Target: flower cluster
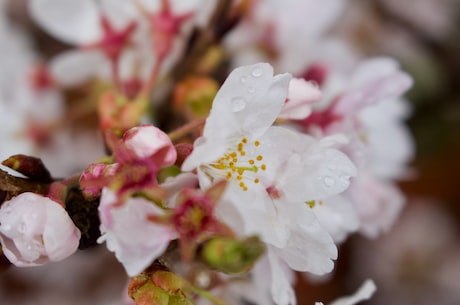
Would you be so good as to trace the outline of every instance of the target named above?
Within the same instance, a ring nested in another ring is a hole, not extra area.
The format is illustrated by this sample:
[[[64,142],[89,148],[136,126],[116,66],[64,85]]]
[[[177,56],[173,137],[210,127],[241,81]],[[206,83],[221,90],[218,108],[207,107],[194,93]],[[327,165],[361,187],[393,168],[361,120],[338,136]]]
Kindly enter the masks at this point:
[[[77,47],[53,58],[33,74],[34,82],[16,81],[33,95],[38,95],[56,111],[42,116],[30,114],[36,124],[33,129],[27,123],[8,126],[6,133],[26,129],[36,133],[23,133],[27,151],[20,145],[1,153],[9,173],[2,171],[0,186],[4,198],[0,208],[0,233],[1,251],[16,267],[33,266],[64,259],[80,249],[105,245],[122,265],[130,279],[128,293],[134,304],[239,304],[243,301],[259,304],[293,305],[297,303],[294,290],[295,272],[322,275],[332,272],[338,253],[338,245],[355,231],[372,238],[391,228],[405,200],[394,182],[407,174],[406,164],[413,155],[411,139],[403,122],[409,111],[401,95],[411,86],[411,78],[389,57],[361,61],[348,54],[340,54],[346,64],[336,64],[337,44],[321,43],[321,35],[338,15],[345,1],[290,1],[289,11],[280,8],[278,1],[157,1],[29,0],[28,7],[33,20],[54,38]],[[355,296],[340,299],[330,304],[352,304],[370,297],[376,287],[368,281]],[[31,101],[13,91],[10,103],[1,101],[0,106],[14,113],[25,114],[13,104],[20,99],[30,106]],[[300,10],[311,10],[312,26],[299,26],[305,19]],[[225,67],[236,66],[224,80],[220,76]],[[77,103],[68,100],[73,91],[83,96]],[[38,159],[29,156],[36,151],[50,170]],[[87,117],[97,117],[97,124],[87,123]],[[318,45],[323,45],[327,51],[318,52]],[[307,49],[305,57],[297,53]]]

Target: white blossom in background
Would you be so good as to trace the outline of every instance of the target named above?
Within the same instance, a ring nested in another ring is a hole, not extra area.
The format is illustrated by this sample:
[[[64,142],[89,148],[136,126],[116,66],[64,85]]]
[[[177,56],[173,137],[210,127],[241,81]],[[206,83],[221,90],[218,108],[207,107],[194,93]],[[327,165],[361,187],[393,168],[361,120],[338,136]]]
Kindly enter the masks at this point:
[[[343,12],[347,1],[339,0],[328,0],[324,1],[308,0],[298,1],[292,0],[281,2],[274,0],[267,1],[254,1],[250,9],[248,18],[244,19],[240,25],[226,37],[225,46],[234,54],[233,61],[235,66],[251,64],[262,61],[268,61],[272,63],[277,71],[289,71],[295,74],[300,73],[299,69],[307,64],[312,54],[321,54],[324,37]]]
[[[332,213],[321,213],[322,206],[318,206],[318,215],[324,224],[336,232],[336,240],[341,241],[348,235],[337,231],[338,227],[330,224],[353,223],[353,219],[359,218],[359,226],[346,229],[349,233],[357,229],[369,237],[375,237],[388,230],[396,220],[403,205],[404,198],[398,189],[393,184],[396,179],[404,178],[408,173],[407,164],[413,157],[413,143],[404,121],[408,114],[406,102],[399,97],[413,84],[411,78],[399,69],[397,62],[388,58],[374,58],[363,62],[350,72],[335,70],[329,65],[328,76],[322,86],[323,100],[313,106],[313,112],[301,124],[306,131],[319,136],[339,134],[345,134],[350,141],[340,148],[358,165],[358,175],[339,201],[347,201],[341,208],[342,212],[351,204],[353,208],[344,214],[336,214],[336,223]],[[324,206],[331,208],[334,204],[329,205],[328,201],[332,202],[336,199],[325,200]]]
[[[97,1],[93,0],[72,1],[68,0],[30,0],[29,9],[34,20],[47,32],[61,41],[74,45],[79,48],[58,54],[50,63],[51,72],[60,84],[67,86],[79,84],[93,77],[108,79],[113,76],[111,63],[105,52],[112,52],[116,44],[121,44],[115,47],[120,49],[118,67],[121,80],[127,80],[138,75],[142,80],[147,78],[157,60],[151,37],[152,35],[147,14],[153,14],[162,10],[161,0],[124,1],[114,0]],[[208,0],[197,0],[193,1],[171,1],[170,5],[174,16],[189,13],[193,14],[193,24],[204,26],[215,4]],[[110,28],[109,32],[103,27],[101,22],[104,17]],[[182,49],[178,44],[169,53],[176,53]],[[129,35],[123,32],[132,25],[135,27]],[[89,47],[99,45],[101,49]]]
[[[0,240],[2,247],[2,251],[9,260],[15,265],[21,267],[40,265],[50,261],[59,261],[64,259],[73,254],[78,248],[81,233],[73,223],[69,216],[63,207],[56,202],[46,197],[33,193],[23,193],[2,204],[0,211]]]

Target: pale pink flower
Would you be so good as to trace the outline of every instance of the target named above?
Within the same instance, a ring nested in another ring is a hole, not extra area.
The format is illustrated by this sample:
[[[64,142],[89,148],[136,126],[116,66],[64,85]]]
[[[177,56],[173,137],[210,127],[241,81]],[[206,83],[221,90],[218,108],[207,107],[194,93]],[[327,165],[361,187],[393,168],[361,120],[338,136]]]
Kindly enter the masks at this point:
[[[164,166],[172,165],[176,161],[177,155],[176,149],[167,134],[158,128],[150,124],[146,125],[138,126],[130,129],[124,133],[123,138],[124,145],[140,159],[147,158],[153,158],[159,162],[155,162]]]
[[[398,63],[390,58],[374,58],[362,62],[351,72],[329,70],[331,75],[327,78],[323,88],[324,97],[320,104],[303,123],[305,130],[321,136],[338,134],[345,134],[350,141],[340,148],[358,165],[358,176],[340,199],[333,198],[327,199],[319,209],[339,207],[333,203],[338,200],[351,203],[355,212],[344,214],[349,216],[348,224],[353,224],[358,216],[359,222],[359,230],[367,236],[374,237],[388,230],[397,218],[405,199],[391,181],[407,174],[407,164],[414,154],[413,142],[404,121],[408,114],[408,107],[400,97],[412,84],[412,79],[400,69]],[[346,235],[357,228],[353,226],[342,232],[337,230],[344,217],[338,218],[330,213],[319,213],[319,217],[326,227],[339,233],[336,240],[343,240]]]
[[[405,197],[394,183],[390,181],[379,179],[364,169],[362,169],[351,185],[344,195],[349,200],[353,203],[356,213],[359,219],[359,229],[361,233],[370,238],[376,238],[381,234],[389,231],[398,218],[403,208],[405,201]]]
[[[133,276],[140,273],[165,251],[170,241],[175,238],[175,234],[174,229],[164,225],[157,224],[148,219],[149,215],[159,216],[164,214],[163,210],[150,201],[143,198],[129,198],[121,205],[116,206],[118,200],[115,193],[107,188],[103,188],[99,209],[99,214],[101,222],[100,229],[102,236],[98,239],[98,243],[106,242],[107,247],[110,251],[114,252],[117,258],[123,265],[129,276]]]
[[[22,267],[40,265],[50,261],[59,261],[66,258],[75,252],[79,244],[80,232],[74,224],[63,207],[56,202],[46,197],[33,193],[23,193],[2,204],[0,211],[0,238],[3,252],[10,261],[17,266]]]
[[[323,274],[331,271],[333,267],[332,259],[336,258],[337,250],[329,234],[322,228],[307,202],[320,200],[341,192],[348,187],[350,177],[355,175],[356,168],[345,155],[334,148],[340,139],[336,137],[326,138],[320,141],[308,136],[286,128],[272,126],[283,106],[288,93],[289,75],[274,75],[271,65],[264,63],[237,68],[232,72],[216,95],[210,115],[207,119],[202,137],[195,141],[193,151],[183,164],[184,171],[196,168],[201,187],[205,188],[222,179],[228,180],[227,189],[221,202],[216,209],[216,214],[239,234],[243,235],[258,234],[268,246],[273,257],[274,271],[278,260],[295,270]],[[290,293],[285,289],[277,291],[273,290],[275,299],[285,300]],[[272,281],[278,281],[279,277],[275,276]]]

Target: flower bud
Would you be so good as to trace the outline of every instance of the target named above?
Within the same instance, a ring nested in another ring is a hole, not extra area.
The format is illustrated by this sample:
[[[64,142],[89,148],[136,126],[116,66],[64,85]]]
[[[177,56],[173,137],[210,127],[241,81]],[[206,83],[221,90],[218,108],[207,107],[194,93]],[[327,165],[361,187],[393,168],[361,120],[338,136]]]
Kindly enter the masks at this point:
[[[2,162],[2,164],[26,176],[33,181],[50,182],[53,180],[48,170],[43,163],[41,159],[35,157],[18,154],[10,157]]]
[[[101,194],[102,189],[104,185],[104,178],[106,178],[115,175],[119,166],[118,164],[106,164],[101,163],[97,164],[92,164],[87,167],[80,177],[80,186],[83,194],[86,199],[90,200],[99,197]]]
[[[162,270],[157,270],[150,273],[143,273],[132,278],[128,288],[128,295],[134,300],[136,305],[148,305],[152,304],[165,305],[191,305],[193,304],[187,297],[183,291],[185,283],[182,279],[170,271]]]
[[[174,106],[176,110],[182,113],[191,120],[200,118],[204,118],[208,115],[212,105],[212,102],[218,90],[218,86],[217,82],[210,78],[200,77],[188,77],[176,86],[173,99],[174,101]]]
[[[205,263],[211,267],[219,271],[230,274],[244,272],[251,268],[264,252],[265,251],[265,247],[258,237],[251,237],[241,240],[225,237],[218,237],[212,239],[205,243],[201,253],[201,256]]]
[[[193,144],[187,143],[178,143],[180,144],[176,144],[175,146],[177,153],[177,157],[175,165],[179,167],[181,167],[185,159],[190,155],[193,150]]]
[[[50,199],[37,194],[36,193],[23,193],[4,203],[0,209],[0,240],[4,254],[12,264],[20,267],[41,265],[49,261],[59,261],[69,256],[75,252],[79,244],[80,232],[62,206]]]
[[[127,148],[133,152],[138,158],[150,158],[154,160],[156,164],[164,166],[172,165],[176,161],[177,153],[169,137],[163,131],[149,124],[132,128],[125,132],[123,136],[123,141]]]

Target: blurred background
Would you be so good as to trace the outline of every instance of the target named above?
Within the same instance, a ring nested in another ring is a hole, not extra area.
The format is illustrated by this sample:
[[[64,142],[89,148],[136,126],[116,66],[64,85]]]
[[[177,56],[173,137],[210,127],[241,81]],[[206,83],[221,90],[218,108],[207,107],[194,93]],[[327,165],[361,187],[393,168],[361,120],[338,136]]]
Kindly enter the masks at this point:
[[[416,157],[410,165],[411,175],[399,184],[407,198],[407,204],[399,220],[390,232],[374,240],[353,235],[340,249],[336,272],[326,279],[313,279],[298,275],[298,304],[312,304],[320,300],[326,304],[339,296],[351,293],[367,278],[374,278],[379,291],[365,304],[384,305],[460,304],[460,101],[460,0],[350,0],[337,21],[327,34],[344,38],[361,54],[366,57],[385,55],[395,57],[414,79],[414,87],[406,94],[411,106],[411,115],[407,123],[414,137],[416,146]],[[38,268],[26,269],[6,268],[0,275],[0,304],[119,304],[120,294],[127,280],[121,267],[105,249],[94,249],[75,256],[65,262]],[[33,23],[25,8],[25,0],[8,1],[7,12],[10,20],[25,31],[31,33],[32,44],[45,61],[68,47],[50,37]]]

